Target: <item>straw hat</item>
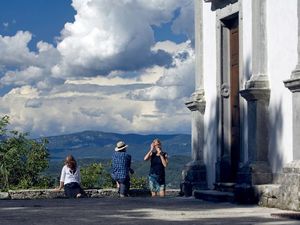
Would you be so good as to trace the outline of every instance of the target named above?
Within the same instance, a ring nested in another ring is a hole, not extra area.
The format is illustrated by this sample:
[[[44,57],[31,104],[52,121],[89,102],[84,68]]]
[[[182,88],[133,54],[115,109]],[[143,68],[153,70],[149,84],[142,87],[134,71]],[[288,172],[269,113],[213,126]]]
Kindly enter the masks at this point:
[[[120,151],[126,148],[127,147],[129,146],[124,143],[126,142],[120,141],[118,142],[117,142],[116,146],[115,151]]]

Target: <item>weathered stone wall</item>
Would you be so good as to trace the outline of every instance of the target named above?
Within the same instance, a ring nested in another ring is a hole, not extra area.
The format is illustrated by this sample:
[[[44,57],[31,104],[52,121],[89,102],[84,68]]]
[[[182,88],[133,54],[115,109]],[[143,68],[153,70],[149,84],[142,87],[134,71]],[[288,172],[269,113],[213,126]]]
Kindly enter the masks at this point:
[[[300,211],[300,161],[294,161],[285,166],[282,171],[279,175],[274,184],[268,185],[259,185],[255,186],[256,193],[259,199],[259,205],[269,207],[276,207],[276,208],[292,210]]]
[[[7,192],[0,192],[0,199],[46,199],[61,198],[65,198],[64,192],[62,191],[57,192],[52,189],[37,189],[33,190],[10,190]],[[117,189],[89,189],[85,190],[86,193],[88,198],[92,198],[113,197],[118,197],[118,194]],[[150,197],[150,191],[146,189],[131,189],[130,192],[130,196],[133,197]],[[176,196],[179,194],[179,190],[175,189],[167,189],[166,194],[168,196]]]

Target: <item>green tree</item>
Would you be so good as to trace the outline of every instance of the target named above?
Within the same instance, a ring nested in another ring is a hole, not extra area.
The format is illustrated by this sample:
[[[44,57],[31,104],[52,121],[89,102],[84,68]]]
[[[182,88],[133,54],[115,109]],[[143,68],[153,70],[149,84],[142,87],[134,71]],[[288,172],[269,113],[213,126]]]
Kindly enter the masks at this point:
[[[115,183],[112,179],[110,174],[109,171],[111,167],[111,162],[110,162],[106,164],[98,163],[92,163],[85,166],[81,167],[80,171],[81,173],[81,183],[84,189],[85,188],[111,188],[116,187]],[[148,182],[146,177],[140,177],[132,175],[131,178],[131,188],[143,189],[147,189],[148,187]]]
[[[131,179],[131,188],[142,189],[147,189],[148,187],[148,182],[147,177],[143,176],[142,177],[132,176]]]
[[[84,188],[105,188],[112,187],[112,181],[109,173],[103,165],[102,163],[93,163],[84,167],[81,167],[80,171],[81,173],[81,183]]]
[[[49,154],[46,146],[48,142],[46,139],[42,139],[39,141],[33,140],[28,138],[28,133],[24,133],[13,130],[8,130],[7,127],[9,124],[9,116],[5,116],[0,119],[0,181],[2,186],[1,189],[16,188],[16,187],[23,188],[29,188],[34,186],[38,186],[41,179],[41,173],[48,167],[49,159]]]

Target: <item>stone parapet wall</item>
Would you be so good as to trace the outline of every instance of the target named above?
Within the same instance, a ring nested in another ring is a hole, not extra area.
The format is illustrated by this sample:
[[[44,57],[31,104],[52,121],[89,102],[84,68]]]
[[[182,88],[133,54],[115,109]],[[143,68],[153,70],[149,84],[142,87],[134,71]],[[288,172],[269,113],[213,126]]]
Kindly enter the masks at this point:
[[[65,198],[64,192],[63,191],[59,191],[57,192],[52,189],[36,189],[34,190],[10,190],[7,192],[0,192],[0,199],[48,199],[61,198]],[[118,197],[118,193],[117,189],[86,189],[85,191],[87,195],[88,198],[97,198],[110,197],[114,198]],[[150,191],[146,189],[131,189],[130,192],[130,196],[133,197],[150,197]],[[176,189],[167,189],[166,194],[168,196],[178,196],[180,190]]]
[[[280,185],[271,184],[269,185],[256,185],[254,188],[255,195],[256,195],[258,200],[259,200],[258,204],[261,206],[275,208],[279,208],[281,196],[280,198]]]
[[[299,193],[298,188],[293,185],[289,187],[285,187],[280,185],[260,185],[260,187],[255,187],[257,195],[259,196],[259,201],[258,203],[260,206],[276,208],[287,210],[289,210],[300,211]]]
[[[300,211],[300,161],[293,161],[283,168],[282,173],[280,173],[275,181],[275,184],[267,185],[258,185],[254,187],[259,200],[259,205],[269,207],[274,207],[282,209],[293,210]]]

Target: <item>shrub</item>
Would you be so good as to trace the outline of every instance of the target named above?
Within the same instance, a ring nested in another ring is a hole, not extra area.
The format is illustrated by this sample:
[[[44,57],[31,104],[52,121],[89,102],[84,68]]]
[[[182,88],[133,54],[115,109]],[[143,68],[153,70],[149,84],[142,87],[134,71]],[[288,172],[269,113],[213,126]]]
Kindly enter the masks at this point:
[[[131,179],[131,188],[142,189],[147,189],[148,187],[148,181],[146,177],[140,177],[132,176]]]
[[[107,188],[112,187],[112,181],[109,173],[104,167],[102,164],[103,163],[93,163],[84,167],[81,167],[80,171],[81,173],[81,183],[84,188]]]
[[[110,166],[111,168],[111,163],[106,164],[98,163],[92,163],[86,166],[82,167],[81,166],[80,172],[81,170],[81,185],[85,188],[111,188],[116,187],[116,185],[114,181],[113,181],[109,172]],[[147,178],[145,177],[141,177],[131,176],[131,188],[146,189],[148,186]]]
[[[28,133],[23,133],[13,130],[8,130],[7,127],[9,124],[9,116],[5,116],[0,119],[0,159],[1,163],[0,168],[0,179],[1,189],[16,188],[16,187],[23,188],[27,188],[35,186],[39,184],[40,180],[40,175],[48,166],[49,153],[45,145],[49,142],[45,139],[41,139],[40,141],[33,140],[28,138]]]

